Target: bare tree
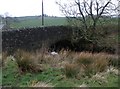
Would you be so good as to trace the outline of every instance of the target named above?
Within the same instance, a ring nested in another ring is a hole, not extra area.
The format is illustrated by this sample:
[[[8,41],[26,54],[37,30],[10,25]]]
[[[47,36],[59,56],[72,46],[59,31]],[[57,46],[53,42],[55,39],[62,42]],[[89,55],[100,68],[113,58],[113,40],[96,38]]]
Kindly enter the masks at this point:
[[[102,38],[101,34],[103,33],[97,29],[98,24],[99,25],[105,24],[107,23],[103,23],[105,19],[111,18],[115,16],[118,16],[118,11],[119,5],[117,5],[118,1],[119,0],[113,0],[115,1],[111,0],[72,0],[70,1],[70,0],[63,3],[60,1],[56,1],[56,4],[58,4],[60,8],[60,9],[65,16],[66,16],[68,20],[68,24],[69,22],[71,26],[75,26],[76,28],[76,25],[79,29],[78,30],[74,29],[73,32],[73,40],[75,37],[75,41],[76,39],[80,40],[78,39],[84,39],[92,43],[93,44],[93,48],[97,43],[99,41],[97,40]]]
[[[87,34],[87,31],[92,29],[91,33],[91,35],[95,35],[95,32],[97,24],[99,23],[99,24],[103,22],[99,19],[104,19],[102,18],[106,19],[103,17],[111,17],[116,16],[118,15],[117,11],[118,7],[116,4],[114,4],[112,0],[71,0],[71,3],[70,0],[69,1],[69,4],[68,2],[64,3],[61,3],[61,1],[56,1],[56,4],[58,4],[60,8],[60,9],[64,15],[68,18],[68,22],[73,24],[70,25],[81,27],[82,29],[81,28],[83,35],[82,33],[82,37],[83,37],[88,40],[91,41],[94,39],[88,39],[87,35],[88,37],[90,34]]]

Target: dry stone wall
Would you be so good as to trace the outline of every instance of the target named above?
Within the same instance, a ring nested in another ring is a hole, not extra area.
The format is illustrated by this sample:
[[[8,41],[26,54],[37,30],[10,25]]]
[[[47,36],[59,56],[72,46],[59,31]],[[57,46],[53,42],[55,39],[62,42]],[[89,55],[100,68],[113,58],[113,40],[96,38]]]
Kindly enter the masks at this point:
[[[70,50],[77,51],[87,51],[102,52],[102,51],[111,53],[115,53],[115,48],[113,47],[99,46],[95,45],[97,46],[95,48],[91,48],[91,43],[81,40],[79,42],[75,43],[71,42],[72,32],[72,28],[67,26],[50,26],[48,27],[44,27],[30,28],[26,28],[15,30],[2,30],[2,51],[6,51],[10,53],[17,50],[18,49],[30,50],[32,51],[38,49],[39,49],[44,46],[45,48],[48,47],[48,48],[50,47],[54,48],[54,46],[55,46],[60,49],[63,47],[68,48],[70,48]]]
[[[72,31],[73,30],[68,27],[64,26],[51,26],[49,27],[44,27],[30,28],[26,28],[22,29],[5,31],[4,29],[2,32],[2,50],[5,51],[12,51],[18,49],[34,50],[35,49],[42,48],[40,47],[44,44],[45,46],[49,46],[57,41],[64,39],[70,39],[71,37]]]

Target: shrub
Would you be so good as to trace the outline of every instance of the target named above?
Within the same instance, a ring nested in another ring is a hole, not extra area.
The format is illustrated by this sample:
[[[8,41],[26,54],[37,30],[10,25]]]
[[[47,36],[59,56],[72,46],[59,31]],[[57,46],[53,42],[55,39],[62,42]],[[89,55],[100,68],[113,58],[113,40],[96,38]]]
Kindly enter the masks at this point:
[[[17,62],[18,66],[22,72],[38,72],[38,71],[42,71],[40,66],[38,65],[38,63],[34,61],[38,61],[35,59],[35,56],[32,55],[32,53],[21,50],[19,50],[15,53],[16,62]],[[39,66],[39,67],[38,66]]]

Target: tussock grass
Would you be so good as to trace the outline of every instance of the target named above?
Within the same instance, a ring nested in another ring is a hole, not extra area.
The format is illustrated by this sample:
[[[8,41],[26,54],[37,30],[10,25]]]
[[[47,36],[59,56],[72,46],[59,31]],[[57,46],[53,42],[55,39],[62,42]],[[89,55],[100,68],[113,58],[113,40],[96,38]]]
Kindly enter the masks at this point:
[[[21,50],[18,50],[15,54],[16,61],[18,65],[18,66],[22,72],[35,72],[42,71],[42,68],[41,70],[40,65],[38,65],[38,58],[34,57],[36,56],[32,54],[32,53]]]
[[[91,77],[93,75],[100,72],[104,72],[106,69],[107,71],[107,69],[109,65],[109,61],[111,60],[111,56],[105,53],[95,53],[93,54],[88,52],[74,53],[70,52],[69,55],[69,57],[67,54],[64,56],[68,56],[65,58],[67,58],[66,60],[70,62],[67,62],[70,64],[64,65],[64,69],[70,74],[70,71],[73,76],[75,72],[73,72],[73,70],[77,69],[79,70],[76,70],[80,72],[77,72],[80,77],[82,75]],[[72,59],[72,62],[71,59],[69,61],[68,59],[68,58],[73,58]],[[73,65],[77,65],[75,69]],[[65,73],[66,77],[67,76],[69,75]]]
[[[75,76],[74,77],[78,75],[80,76],[82,75],[91,77],[93,75],[100,72],[104,72],[108,67],[109,66],[113,64],[113,60],[115,60],[116,59],[114,55],[110,55],[106,53],[97,53],[81,52],[73,52],[66,50],[68,51],[64,50],[62,50],[57,54],[59,55],[51,55],[50,52],[46,51],[47,52],[43,51],[45,52],[41,51],[38,51],[34,53],[27,52],[22,50],[18,50],[20,51],[16,52],[15,58],[16,58],[18,65],[22,71],[36,71],[40,70],[42,71],[41,65],[49,65],[49,67],[57,68],[61,68],[63,69],[66,76],[68,77],[72,76],[71,77]]]
[[[112,63],[111,60],[117,60],[117,59],[116,55],[113,55],[105,53],[98,53],[80,52],[72,52],[68,50],[63,50],[58,53],[58,55],[51,55],[51,53],[47,51],[42,51],[30,52],[23,50],[17,50],[14,57],[15,60],[11,60],[11,58],[12,57],[4,56],[7,57],[7,60],[10,60],[6,65],[9,65],[6,67],[4,67],[5,76],[9,73],[6,72],[10,70],[8,69],[11,68],[10,72],[13,79],[11,80],[14,80],[14,78],[13,74],[17,76],[16,79],[17,81],[19,76],[19,78],[23,78],[22,77],[24,78],[20,80],[23,82],[24,82],[30,86],[35,87],[52,87],[61,86],[62,83],[64,87],[65,86],[72,86],[72,84],[77,86],[77,85],[82,84],[87,84],[87,86],[92,86],[88,84],[93,84],[93,85],[98,84],[99,86],[99,82],[101,84],[107,85],[109,82],[109,80],[106,78],[110,78],[111,79],[110,81],[115,81],[113,80],[111,78],[111,76],[118,76],[118,69],[114,68]],[[5,77],[5,84],[8,84],[7,77]],[[15,64],[17,67],[15,71],[13,69]],[[19,72],[19,68],[23,74],[21,76],[21,73]],[[51,83],[50,85],[48,82],[49,80]],[[30,75],[25,75],[28,73]],[[15,81],[10,81],[12,82],[11,84]],[[70,82],[67,81],[72,81],[72,83]],[[94,84],[92,83],[92,82],[96,83]],[[33,75],[34,77],[34,78],[32,77]],[[118,61],[113,61],[116,62]],[[10,65],[7,64],[9,64],[10,62]],[[117,79],[116,77],[114,78]]]
[[[64,72],[67,78],[68,77],[75,77],[78,73],[79,72],[78,67],[76,64],[72,64],[66,63],[64,68]]]

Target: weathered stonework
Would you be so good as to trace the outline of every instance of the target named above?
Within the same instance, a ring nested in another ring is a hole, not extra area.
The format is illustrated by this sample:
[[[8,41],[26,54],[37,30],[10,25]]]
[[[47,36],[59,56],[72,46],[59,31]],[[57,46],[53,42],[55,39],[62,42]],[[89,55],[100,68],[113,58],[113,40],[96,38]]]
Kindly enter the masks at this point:
[[[19,48],[24,49],[31,50],[39,48],[44,44],[44,45],[49,46],[54,43],[60,40],[65,39],[70,39],[71,37],[72,31],[73,30],[68,27],[62,26],[49,26],[51,27],[46,27],[42,28],[44,27],[32,28],[27,28],[16,30],[11,30],[7,31],[3,30],[2,33],[2,50],[5,51],[12,51],[17,49],[21,49]]]

